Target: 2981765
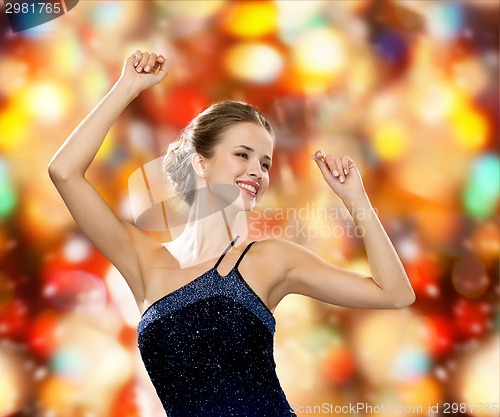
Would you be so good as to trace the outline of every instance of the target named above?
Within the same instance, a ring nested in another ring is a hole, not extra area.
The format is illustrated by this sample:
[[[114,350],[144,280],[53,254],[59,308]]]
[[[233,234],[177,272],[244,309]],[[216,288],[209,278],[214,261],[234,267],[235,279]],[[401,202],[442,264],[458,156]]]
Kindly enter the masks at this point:
[[[5,7],[5,12],[8,14],[58,14],[62,11],[60,2],[38,2],[14,3],[6,2]]]

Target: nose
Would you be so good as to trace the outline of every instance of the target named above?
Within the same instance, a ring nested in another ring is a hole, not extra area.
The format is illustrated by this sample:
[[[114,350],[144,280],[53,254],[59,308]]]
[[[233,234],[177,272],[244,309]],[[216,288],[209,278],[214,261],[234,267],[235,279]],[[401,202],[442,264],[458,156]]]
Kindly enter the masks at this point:
[[[262,167],[261,166],[260,161],[257,161],[249,165],[249,167],[247,173],[251,176],[258,179],[261,179],[263,175]]]

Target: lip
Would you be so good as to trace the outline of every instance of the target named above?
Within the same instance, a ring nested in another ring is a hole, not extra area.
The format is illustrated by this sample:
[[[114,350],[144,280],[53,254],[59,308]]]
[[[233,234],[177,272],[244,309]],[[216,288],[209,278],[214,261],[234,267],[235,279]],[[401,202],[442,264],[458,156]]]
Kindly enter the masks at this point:
[[[256,193],[255,194],[251,192],[251,191],[241,187],[239,187],[240,189],[248,194],[253,197],[256,197],[257,192],[258,193],[260,186],[258,183],[251,181],[236,181],[236,183],[237,185],[242,184],[250,185],[256,189]]]

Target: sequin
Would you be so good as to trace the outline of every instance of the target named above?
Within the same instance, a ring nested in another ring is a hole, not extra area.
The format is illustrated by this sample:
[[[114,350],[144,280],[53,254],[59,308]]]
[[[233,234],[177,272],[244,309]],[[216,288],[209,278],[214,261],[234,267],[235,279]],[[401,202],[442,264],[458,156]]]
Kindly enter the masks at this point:
[[[213,268],[184,286],[158,300],[145,311],[138,325],[138,345],[144,364],[168,417],[289,417],[295,415],[286,398],[276,374],[273,347],[275,324],[274,316],[240,274],[238,266],[244,255],[255,242],[251,242],[245,249],[231,271],[225,277],[218,274],[216,267],[227,251],[227,249]]]

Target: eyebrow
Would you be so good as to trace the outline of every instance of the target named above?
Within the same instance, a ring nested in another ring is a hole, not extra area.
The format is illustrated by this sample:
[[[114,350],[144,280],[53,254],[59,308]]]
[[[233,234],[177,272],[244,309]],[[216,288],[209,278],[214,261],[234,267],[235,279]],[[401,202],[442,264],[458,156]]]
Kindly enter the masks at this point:
[[[252,148],[245,145],[240,145],[233,147],[236,148],[241,147],[251,152],[255,152],[256,151]],[[272,161],[272,158],[269,156],[268,155],[264,155],[263,158],[268,160],[271,161]]]

